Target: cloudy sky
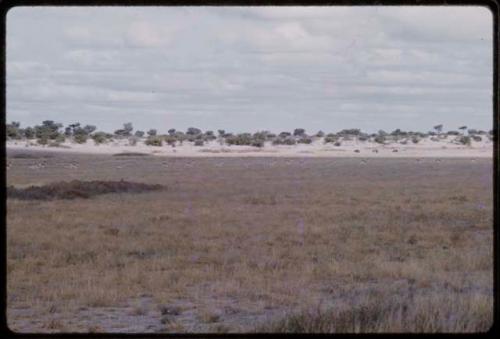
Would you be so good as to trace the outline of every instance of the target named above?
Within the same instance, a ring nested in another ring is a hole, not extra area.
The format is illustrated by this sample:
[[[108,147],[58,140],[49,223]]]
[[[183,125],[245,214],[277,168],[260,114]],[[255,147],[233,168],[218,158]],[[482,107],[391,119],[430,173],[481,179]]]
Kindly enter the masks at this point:
[[[22,126],[37,124],[47,119],[67,124],[75,122],[97,125],[100,130],[111,131],[130,121],[136,129],[156,128],[162,133],[173,127],[184,131],[189,126],[215,130],[220,128],[235,132],[263,130],[279,131],[302,127],[311,132],[358,128],[368,132],[397,129],[429,131],[436,124],[443,123],[446,131],[463,125],[483,129],[492,129],[492,16],[488,9],[481,7],[149,7],[65,7],[17,7],[7,13],[7,120],[21,121]]]

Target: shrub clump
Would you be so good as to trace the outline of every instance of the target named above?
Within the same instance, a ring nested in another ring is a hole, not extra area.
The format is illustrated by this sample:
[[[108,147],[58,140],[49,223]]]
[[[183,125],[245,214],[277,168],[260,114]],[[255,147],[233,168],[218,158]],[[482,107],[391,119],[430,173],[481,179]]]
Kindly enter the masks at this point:
[[[122,180],[120,181],[86,181],[74,180],[69,182],[57,182],[42,186],[32,186],[25,188],[17,188],[11,185],[7,189],[7,198],[23,200],[45,200],[82,198],[86,199],[99,194],[116,193],[137,193],[161,190],[166,187],[156,184],[152,185],[150,184],[130,182]]]
[[[155,146],[159,147],[163,145],[163,141],[162,138],[155,136],[149,136],[145,141],[144,143],[149,146]]]
[[[464,145],[470,146],[471,144],[471,137],[469,136],[462,136],[458,139],[459,143],[460,143]]]

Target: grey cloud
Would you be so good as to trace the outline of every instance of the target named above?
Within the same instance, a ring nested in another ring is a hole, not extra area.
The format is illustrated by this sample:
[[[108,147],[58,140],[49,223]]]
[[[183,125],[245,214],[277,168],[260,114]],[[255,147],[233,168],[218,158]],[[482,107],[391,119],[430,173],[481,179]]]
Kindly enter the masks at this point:
[[[193,125],[208,129],[223,128],[236,131],[266,129],[281,130],[302,126],[311,131],[356,127],[371,130],[400,128],[426,130],[436,123],[452,126],[462,124],[484,129],[491,128],[492,101],[492,75],[491,14],[483,8],[378,7],[290,8],[253,7],[249,8],[192,7],[188,8],[125,8],[17,8],[9,12],[7,19],[7,119],[34,125],[47,118],[67,123],[78,121],[97,124],[101,129],[113,130],[126,121],[132,121],[138,129],[157,127],[161,132],[173,127],[182,129]]]

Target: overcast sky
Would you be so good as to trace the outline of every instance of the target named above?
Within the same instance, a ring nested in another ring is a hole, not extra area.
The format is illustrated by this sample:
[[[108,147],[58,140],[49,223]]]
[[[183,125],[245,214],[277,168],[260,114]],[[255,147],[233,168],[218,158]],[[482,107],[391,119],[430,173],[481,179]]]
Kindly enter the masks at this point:
[[[173,127],[182,131],[191,126],[207,130],[225,129],[234,132],[268,130],[276,132],[301,127],[312,133],[321,130],[326,132],[358,127],[367,132],[396,129],[428,131],[441,122],[445,130],[456,129],[461,125],[488,130],[492,128],[492,15],[485,7],[128,7],[18,7],[9,11],[7,17],[7,120],[21,121],[22,126],[38,124],[47,118],[65,124],[76,122],[97,125],[100,130],[113,131],[129,120],[138,129],[156,128],[162,133]]]

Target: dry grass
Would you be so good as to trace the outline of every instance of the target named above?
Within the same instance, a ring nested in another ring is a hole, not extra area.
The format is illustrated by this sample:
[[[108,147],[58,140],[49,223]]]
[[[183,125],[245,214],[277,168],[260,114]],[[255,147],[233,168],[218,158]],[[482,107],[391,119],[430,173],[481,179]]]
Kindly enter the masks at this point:
[[[148,307],[155,311],[144,316],[142,311],[128,312],[127,317],[156,317],[162,331],[213,332],[255,331],[327,332],[434,331],[486,331],[492,322],[493,295],[492,164],[491,160],[447,159],[437,162],[432,159],[371,159],[362,164],[359,159],[196,158],[161,158],[150,157],[119,159],[109,156],[57,155],[41,170],[30,169],[33,159],[14,159],[6,177],[10,185],[47,184],[61,179],[98,180],[124,179],[168,186],[169,190],[133,195],[110,194],[87,199],[40,201],[7,200],[7,258],[8,324],[13,330],[43,332],[57,331],[34,320],[42,316],[67,331],[112,330],[108,323],[89,324],[79,316],[78,309],[104,310],[108,307],[126,307],[146,292],[152,295],[153,304],[180,308],[163,321],[159,307]],[[125,331],[151,331],[134,325],[132,321],[115,319],[124,323]],[[78,164],[78,170],[71,170],[63,165],[69,162]],[[28,307],[32,315],[23,320],[23,307]],[[368,317],[366,322],[354,321],[352,317]],[[54,305],[59,311],[51,315],[47,310]]]

